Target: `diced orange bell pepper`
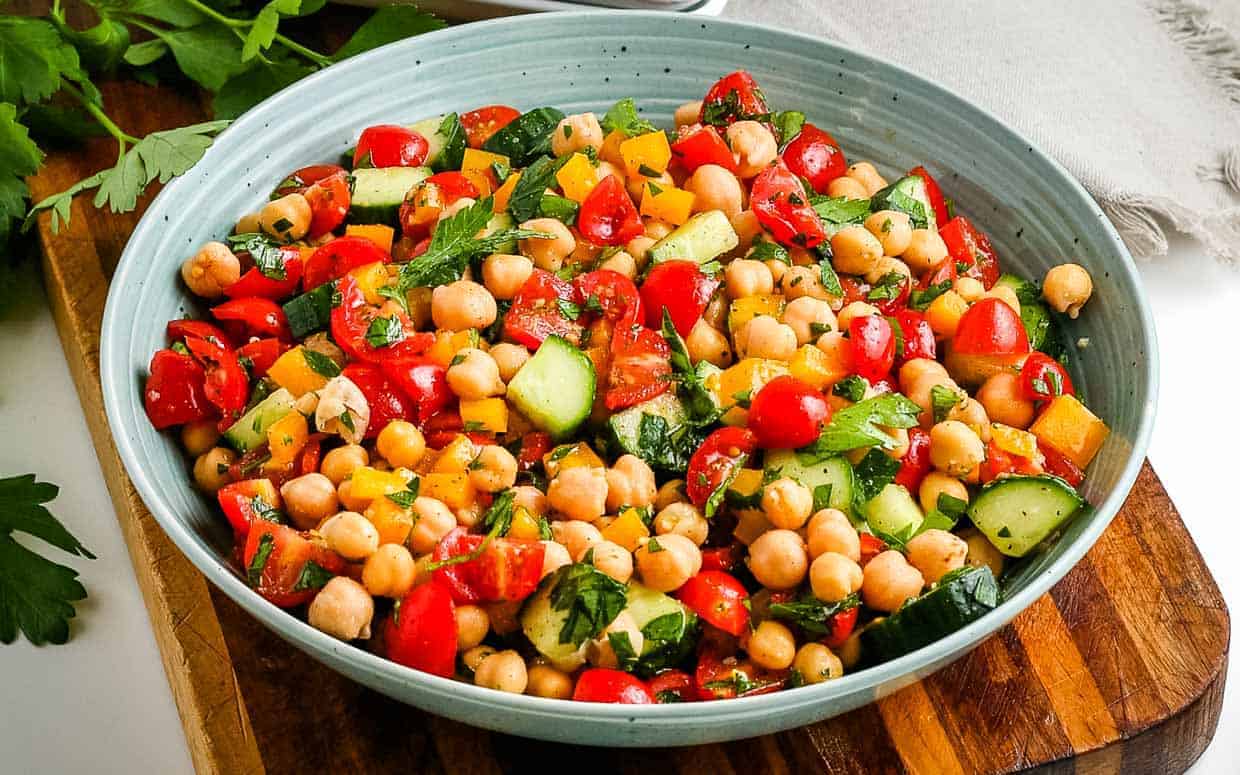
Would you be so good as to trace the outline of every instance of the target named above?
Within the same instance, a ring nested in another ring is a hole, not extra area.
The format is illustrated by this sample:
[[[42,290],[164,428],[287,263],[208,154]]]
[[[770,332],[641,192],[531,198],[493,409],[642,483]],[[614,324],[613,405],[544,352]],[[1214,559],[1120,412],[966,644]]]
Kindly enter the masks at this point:
[[[486,398],[471,400],[462,399],[459,403],[459,412],[466,431],[483,431],[499,433],[506,433],[508,424],[508,407],[506,401],[502,398]]]
[[[541,536],[538,519],[531,514],[527,509],[518,505],[513,512],[513,516],[507,536],[519,540],[538,540]]]
[[[622,142],[619,149],[628,176],[633,177],[640,175],[650,177],[656,177],[666,171],[672,155],[666,134],[660,130],[633,137]]]
[[[427,357],[434,362],[446,368],[450,366],[453,359],[460,350],[471,347],[486,349],[486,345],[481,340],[477,329],[467,329],[462,331],[453,332],[443,331],[438,332],[436,340],[427,353]]]
[[[799,380],[819,390],[841,379],[846,373],[839,374],[832,370],[829,358],[821,349],[811,344],[805,344],[798,349],[789,364],[790,373]]]
[[[267,431],[267,439],[272,461],[278,464],[283,464],[292,460],[307,442],[309,433],[307,421],[301,413],[295,410],[290,412],[270,426]]]
[[[350,270],[349,274],[355,279],[367,302],[371,304],[381,304],[386,299],[378,293],[378,289],[386,286],[390,282],[386,264],[379,261]]]
[[[288,390],[297,398],[309,392],[322,389],[327,383],[328,377],[314,370],[305,359],[303,346],[299,345],[282,354],[268,370],[267,376],[278,385]]]
[[[660,219],[675,225],[681,225],[689,219],[695,198],[693,193],[682,189],[660,185],[654,182],[647,182],[643,187],[643,194],[640,209],[641,215]]]
[[[453,509],[465,508],[473,504],[476,498],[476,492],[467,473],[432,473],[422,477],[421,482],[420,494],[440,500]]]
[[[381,544],[405,544],[414,524],[414,518],[411,510],[402,507],[387,497],[380,497],[373,499],[363,515],[375,526],[379,534]]]
[[[577,443],[560,445],[555,447],[543,457],[544,468],[549,476],[553,478],[563,469],[583,466],[588,467],[603,467],[603,462],[590,446],[582,441]]]
[[[1029,459],[1035,459],[1038,453],[1037,438],[1032,433],[999,423],[991,423],[991,436],[996,445],[1003,451]]]
[[[627,508],[601,532],[604,539],[613,542],[631,552],[635,551],[639,545],[639,540],[649,536],[650,532],[635,508]]]
[[[785,297],[778,294],[767,294],[745,297],[734,300],[729,307],[728,320],[729,331],[736,332],[746,323],[758,316],[765,315],[779,319],[782,315],[785,305]]]
[[[383,224],[351,224],[346,227],[345,236],[354,236],[368,239],[387,253],[391,252],[394,236],[394,228]]]
[[[509,201],[514,190],[519,180],[521,172],[513,172],[495,192],[493,196],[493,212],[498,213],[507,210]]]
[[[434,473],[460,473],[467,472],[469,464],[477,457],[478,452],[477,445],[464,434],[458,434],[452,441],[439,452],[430,470]]]
[[[477,149],[469,148],[464,151],[461,169],[462,174],[478,188],[480,197],[489,196],[498,185],[491,165],[498,163],[508,166],[509,162],[509,157]]]
[[[372,500],[384,495],[404,491],[407,487],[407,482],[405,478],[395,471],[381,471],[369,466],[363,466],[354,471],[351,478],[350,496],[358,500]]]
[[[1053,399],[1034,422],[1029,430],[1036,437],[1057,450],[1083,470],[1088,466],[1109,434],[1109,429],[1104,422],[1087,409],[1078,399],[1070,395],[1060,395]]]
[[[579,203],[583,202],[597,184],[597,172],[595,167],[588,157],[579,153],[574,153],[570,158],[556,173],[556,179],[566,197]]]
[[[620,146],[628,139],[626,135],[617,130],[613,130],[605,138],[602,146],[599,151],[599,158],[619,167],[624,167],[624,161],[620,151]]]

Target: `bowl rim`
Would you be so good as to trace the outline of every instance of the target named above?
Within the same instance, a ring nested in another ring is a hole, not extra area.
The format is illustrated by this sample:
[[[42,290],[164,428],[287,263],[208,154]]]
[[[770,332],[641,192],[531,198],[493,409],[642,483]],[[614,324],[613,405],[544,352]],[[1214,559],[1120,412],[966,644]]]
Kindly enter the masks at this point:
[[[142,466],[138,444],[125,433],[124,395],[133,389],[133,377],[121,344],[108,335],[123,305],[120,290],[136,279],[140,267],[133,245],[155,229],[160,214],[187,184],[185,176],[174,179],[154,198],[127,242],[111,282],[101,328],[100,369],[103,398],[114,443],[132,483],[167,536],[206,578],[264,626],[339,672],[334,662],[341,659],[390,685],[410,684],[428,697],[450,695],[469,702],[523,713],[552,714],[593,721],[674,720],[700,722],[783,711],[862,693],[912,677],[946,657],[959,658],[1028,607],[1070,571],[1098,539],[1122,506],[1142,467],[1152,433],[1159,388],[1159,353],[1151,308],[1134,261],[1115,228],[1080,182],[1031,140],[986,109],[910,69],[828,39],[758,23],[726,19],[692,17],[692,23],[790,38],[869,65],[892,70],[900,77],[920,84],[929,94],[972,111],[985,124],[980,131],[1008,135],[1028,145],[1031,154],[1057,177],[1056,183],[1075,193],[1098,219],[1111,251],[1121,259],[1111,272],[1122,272],[1136,290],[1134,301],[1147,347],[1144,403],[1129,456],[1111,492],[1096,508],[1090,524],[1045,571],[982,618],[924,647],[893,660],[833,680],[788,691],[734,699],[721,703],[689,703],[645,706],[615,705],[543,698],[501,692],[411,669],[322,632],[253,593],[227,564],[218,561],[193,539],[189,527],[180,523],[162,491]],[[219,138],[259,131],[265,118],[285,100],[292,100],[322,79],[368,69],[395,47],[417,48],[456,38],[469,38],[493,26],[530,26],[564,24],[606,25],[611,17],[640,18],[656,31],[669,22],[667,11],[589,10],[500,18],[452,26],[399,41],[347,59],[315,73],[274,94],[233,122]],[[203,159],[221,151],[218,137]]]

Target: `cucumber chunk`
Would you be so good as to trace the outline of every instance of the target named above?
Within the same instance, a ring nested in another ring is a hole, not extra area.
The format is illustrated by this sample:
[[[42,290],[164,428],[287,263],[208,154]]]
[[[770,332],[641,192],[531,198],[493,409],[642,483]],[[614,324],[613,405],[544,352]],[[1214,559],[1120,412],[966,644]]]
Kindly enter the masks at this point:
[[[921,508],[914,500],[906,488],[899,484],[889,483],[873,498],[864,504],[862,508],[867,523],[873,529],[892,536],[911,535],[915,533],[925,519]]]
[[[547,577],[523,607],[520,617],[523,632],[537,651],[549,660],[558,669],[571,672],[586,662],[586,641],[576,647],[571,643],[560,643],[560,633],[571,611],[567,609],[558,611],[553,608],[550,598],[551,592],[572,566],[566,566]]]
[[[281,388],[269,395],[247,412],[235,423],[224,432],[223,436],[234,448],[243,453],[265,442],[268,428],[293,410],[296,400],[289,390]]]
[[[423,136],[428,141],[428,152],[423,164],[436,172],[459,169],[466,145],[464,129],[456,112],[428,118],[409,126],[408,128]]]
[[[967,514],[971,521],[1002,554],[1012,557],[1025,556],[1059,529],[1079,511],[1084,502],[1077,492],[1064,481],[1052,476],[1010,476],[996,480],[985,486],[968,507]]]
[[[819,487],[825,485],[830,486],[831,490],[828,500],[828,506],[839,510],[856,520],[852,507],[854,479],[852,467],[846,459],[840,456],[832,457],[808,465],[800,462],[794,450],[771,450],[766,453],[764,464],[765,469],[779,469],[781,475],[795,479],[813,492]]]
[[[484,150],[506,156],[514,167],[525,167],[538,156],[551,154],[551,134],[560,121],[565,118],[565,114],[557,109],[549,107],[539,107],[524,113],[497,131],[483,145]]]
[[[871,198],[871,210],[875,212],[882,210],[895,210],[909,215],[913,228],[926,228],[932,230],[937,230],[936,216],[930,204],[923,177],[913,175],[902,178],[877,192]]]
[[[335,282],[327,282],[286,302],[283,307],[293,338],[300,339],[314,332],[325,330],[329,326],[332,307],[332,299],[335,289]]]
[[[698,631],[695,615],[673,598],[635,582],[630,582],[628,591],[626,608],[644,637],[642,650],[634,671],[643,676],[652,675],[660,670],[675,666],[685,659],[695,644]]]
[[[740,240],[724,212],[713,210],[696,214],[648,249],[650,260],[654,263],[675,259],[689,260],[702,264],[734,249]]]
[[[895,613],[865,629],[861,635],[862,657],[866,665],[876,664],[910,653],[958,630],[994,609],[999,603],[999,587],[989,568],[965,566],[944,576],[931,590],[908,602]]]
[[[361,168],[353,171],[354,185],[350,204],[349,221],[353,223],[382,224],[397,226],[399,209],[407,192],[432,174],[428,167],[387,167],[383,168]]]
[[[423,136],[428,141],[428,152],[423,164],[428,167],[432,167],[439,158],[447,138],[439,132],[441,126],[447,114],[425,118],[407,127]]]
[[[672,392],[666,392],[654,398],[615,413],[608,419],[608,427],[613,441],[623,452],[634,455],[653,465],[652,457],[641,437],[641,425],[643,416],[649,415],[662,418],[667,424],[668,434],[673,436],[681,430],[687,421],[687,416],[682,403]]]
[[[489,236],[505,230],[515,228],[515,223],[514,219],[508,212],[502,212],[493,214],[484,228],[483,236]],[[498,253],[515,253],[517,250],[517,240],[513,239],[496,247],[493,252]]]
[[[592,363],[586,355],[565,339],[552,335],[545,340],[530,360],[523,365],[508,385],[508,399],[533,425],[549,433],[557,440],[567,438],[588,418],[594,401],[596,378]]]

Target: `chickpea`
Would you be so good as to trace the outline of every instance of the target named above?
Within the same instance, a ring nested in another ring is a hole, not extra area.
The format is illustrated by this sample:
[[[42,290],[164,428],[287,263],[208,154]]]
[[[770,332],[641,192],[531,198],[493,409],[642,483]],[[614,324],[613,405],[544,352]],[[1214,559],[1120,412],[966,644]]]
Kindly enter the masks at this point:
[[[452,217],[477,203],[474,198],[465,196],[458,199],[451,204],[443,208],[439,213],[437,217],[437,223]]]
[[[1043,283],[1042,296],[1056,311],[1067,314],[1071,318],[1077,318],[1081,309],[1091,296],[1093,289],[1092,279],[1086,268],[1074,263],[1066,263],[1051,268],[1047,273]]]
[[[739,299],[759,295],[771,294],[774,290],[774,281],[771,271],[763,262],[750,259],[736,259],[727,265],[725,269],[725,285],[728,296],[732,299]]]
[[[631,613],[627,610],[621,612],[603,631],[600,636],[587,644],[587,657],[591,663],[599,667],[614,669],[619,668],[619,659],[612,645],[610,635],[615,634],[623,634],[634,652],[639,654],[644,646],[644,638]]]
[[[684,341],[691,361],[696,364],[705,361],[721,368],[725,368],[732,363],[732,353],[728,337],[704,319],[698,319]]]
[[[648,259],[648,250],[655,244],[655,240],[643,234],[633,238],[625,246],[625,251],[632,256],[639,267],[644,266]]]
[[[301,239],[308,232],[312,217],[312,211],[307,199],[301,193],[292,193],[267,203],[259,212],[259,224],[264,232],[278,239],[289,241]]]
[[[540,579],[549,575],[565,565],[573,564],[571,557],[566,547],[554,540],[544,540],[540,542],[545,546],[543,566],[540,572]]]
[[[555,699],[570,699],[572,695],[574,686],[573,679],[567,674],[548,665],[542,664],[536,664],[529,667],[527,671],[528,680],[527,693],[534,696]]]
[[[844,669],[840,659],[824,644],[813,642],[804,644],[797,652],[792,666],[801,676],[807,684],[814,684],[842,677]]]
[[[752,209],[746,209],[728,218],[738,238],[738,245],[750,245],[753,241],[763,230],[761,225]]]
[[[506,383],[510,381],[520,369],[531,357],[530,352],[522,345],[504,342],[493,345],[488,352],[498,367],[500,380]]]
[[[947,495],[968,503],[969,499],[968,489],[959,479],[937,471],[931,471],[923,479],[918,492],[918,497],[924,511],[929,512],[937,508],[940,495]]]
[[[193,473],[196,485],[205,492],[213,494],[232,481],[229,473],[231,465],[236,461],[236,455],[231,450],[221,447],[216,447],[199,456],[196,460],[193,469]]]
[[[825,602],[838,602],[861,589],[863,578],[862,570],[857,562],[841,554],[828,551],[819,555],[810,566],[809,573],[811,588],[815,597]]]
[[[688,499],[685,492],[685,481],[682,479],[673,479],[668,481],[658,489],[654,503],[654,507],[660,511],[666,508],[673,503],[687,503]]]
[[[845,670],[850,670],[860,663],[862,654],[861,636],[862,630],[858,628],[848,637],[843,645],[838,650],[838,656],[842,665]],[[881,618],[875,620],[875,622],[881,621]]]
[[[796,645],[794,636],[788,627],[776,621],[769,619],[761,622],[749,635],[745,647],[751,660],[760,667],[772,670],[782,670],[791,666],[796,655]]]
[[[356,444],[350,444],[327,451],[320,464],[320,471],[337,486],[350,477],[358,469],[369,464],[369,456],[366,449]]]
[[[684,184],[684,189],[695,194],[693,210],[697,212],[716,210],[721,211],[730,218],[744,210],[744,190],[736,176],[724,167],[712,164],[706,164],[697,168]]]
[[[740,357],[752,357],[788,361],[794,356],[797,346],[797,336],[792,328],[779,322],[774,317],[758,316],[744,324],[735,334],[734,343]]]
[[[762,534],[749,545],[748,565],[756,580],[769,589],[778,590],[791,589],[799,585],[806,575],[809,563],[804,541],[795,531],[784,529],[772,529]]]
[[[928,271],[948,257],[948,251],[945,243],[936,231],[918,228],[912,230],[910,241],[901,256],[914,272],[919,274]]]
[[[657,491],[654,472],[645,461],[631,454],[627,454],[620,457],[605,473],[608,490],[606,505],[608,510],[614,513],[619,511],[622,506],[642,507],[653,504]]]
[[[380,432],[376,440],[376,449],[387,462],[394,466],[408,468],[415,468],[424,457],[426,449],[425,439],[421,431],[412,423],[402,420],[392,420]]]
[[[346,509],[358,512],[364,512],[369,506],[371,501],[367,499],[357,498],[352,495],[352,481],[346,480],[337,487],[337,495],[340,505]]]
[[[498,365],[490,354],[480,349],[470,347],[458,351],[447,371],[447,381],[454,393],[462,399],[473,400],[503,395],[506,389],[501,378]]]
[[[959,277],[953,282],[952,289],[963,299],[970,304],[980,300],[985,292],[985,288],[982,282],[972,277]]]
[[[677,502],[668,505],[657,513],[654,522],[655,533],[659,535],[675,534],[684,536],[699,546],[706,541],[709,531],[709,524],[696,507],[689,503]]]
[[[925,358],[917,358],[905,362],[901,367],[898,374],[898,380],[901,387],[906,393],[911,385],[921,376],[928,373],[935,373],[944,380],[949,379],[947,369],[937,360]]]
[[[1033,402],[1025,398],[1020,388],[1019,376],[1009,372],[998,372],[989,377],[977,391],[976,398],[981,404],[990,420],[1021,429],[1027,428],[1033,422],[1035,410]]]
[[[828,303],[820,299],[809,296],[804,296],[793,300],[786,305],[782,318],[783,322],[792,328],[796,335],[798,344],[803,345],[815,341],[824,333],[835,328],[837,318]]]
[[[764,486],[762,491],[761,506],[767,518],[775,527],[791,530],[799,530],[809,518],[813,509],[813,496],[809,489],[795,480],[788,477],[782,477]]]
[[[604,139],[604,133],[595,114],[591,112],[570,115],[561,120],[551,134],[551,146],[553,154],[557,157],[561,157],[590,148],[596,151],[601,150]]]
[[[374,554],[379,545],[379,534],[374,525],[361,514],[351,511],[342,511],[327,520],[319,527],[319,531],[331,549],[346,559],[354,561],[363,560]]]
[[[870,271],[884,255],[884,248],[880,240],[865,227],[856,224],[846,226],[830,238],[833,256],[832,263],[837,271],[852,274],[864,275]]]
[[[286,512],[290,520],[298,529],[307,530],[313,528],[328,517],[336,513],[339,507],[336,488],[328,478],[320,473],[308,473],[291,480],[281,486],[280,491]]]
[[[816,512],[809,521],[806,532],[806,537],[810,557],[815,559],[825,553],[829,552],[838,554],[854,562],[860,562],[860,539],[858,533],[847,516],[841,511],[832,507]]]
[[[957,420],[946,420],[933,426],[930,431],[930,456],[932,464],[939,470],[954,476],[965,476],[977,465],[983,461],[985,456],[983,443],[977,433],[964,423]]]
[[[498,314],[496,300],[485,287],[469,280],[459,280],[447,285],[436,287],[432,293],[431,312],[434,324],[437,328],[458,331],[474,328],[485,328],[494,322]]]
[[[401,598],[413,587],[417,572],[416,563],[408,549],[399,544],[389,543],[380,545],[378,550],[366,560],[362,570],[362,582],[368,593],[376,597],[382,596],[397,599]]]
[[[211,450],[217,444],[221,435],[217,429],[215,420],[202,420],[185,424],[181,430],[180,436],[182,444],[189,456],[196,458]]]
[[[488,656],[481,661],[475,670],[475,683],[480,686],[501,691],[519,694],[524,693],[528,682],[528,677],[525,662],[516,650],[506,650]]]
[[[727,142],[737,160],[738,176],[743,179],[752,178],[772,163],[778,157],[778,145],[772,132],[758,121],[742,120],[732,124],[727,128],[726,135]]]
[[[981,403],[972,397],[967,397],[949,411],[946,419],[962,422],[978,435],[983,443],[988,442],[991,436],[990,427],[990,421],[984,408]]]
[[[912,228],[910,216],[902,212],[891,210],[884,210],[873,213],[864,222],[865,227],[881,244],[885,256],[900,256],[909,246],[912,238]]]
[[[682,535],[671,533],[650,538],[635,551],[634,557],[638,572],[645,585],[660,592],[669,592],[678,588],[700,571],[702,558],[699,548],[692,540]]]
[[[519,244],[521,253],[531,258],[536,267],[554,272],[562,268],[565,260],[576,248],[576,241],[568,227],[558,220],[551,218],[536,218],[520,224],[520,228],[552,234],[552,238],[530,238],[521,240]]]
[[[979,531],[974,528],[970,528],[961,532],[959,537],[965,541],[967,548],[966,563],[973,567],[989,567],[996,578],[1002,573],[1005,559],[1001,552]]]
[[[625,251],[621,250],[613,254],[599,265],[598,268],[617,272],[630,279],[634,279],[637,275],[638,268],[637,263],[634,257]]]
[[[346,576],[335,576],[315,596],[308,608],[308,620],[310,625],[341,640],[365,639],[370,637],[370,626],[374,612],[374,603],[370,594],[357,582]]]
[[[260,219],[259,213],[255,212],[244,215],[239,219],[234,228],[234,234],[247,234],[256,233],[261,230]]]
[[[504,447],[496,445],[484,445],[470,467],[469,478],[472,485],[477,489],[484,492],[497,493],[512,487],[515,483],[517,472],[517,462],[513,455]]]
[[[608,488],[607,478],[604,469],[595,467],[579,466],[560,471],[552,480],[548,488],[547,497],[550,507],[570,518],[592,523],[605,513]]]
[[[674,113],[674,122],[676,127],[693,124],[698,122],[701,113],[702,105],[702,101],[698,100],[685,103],[677,107]]]
[[[520,507],[525,508],[532,516],[544,516],[548,510],[547,498],[541,490],[531,485],[524,485],[513,488],[514,495],[513,508]]]
[[[624,548],[613,542],[605,540],[601,540],[586,549],[578,559],[579,562],[584,562],[588,556],[592,564],[599,570],[622,584],[626,584],[633,575],[633,555]]]
[[[853,359],[851,343],[840,331],[831,331],[823,334],[815,341],[815,346],[827,356],[824,365],[829,374],[831,382],[835,382],[847,376],[853,370]]]
[[[820,272],[817,268],[806,266],[797,266],[787,267],[780,263],[783,274],[779,277],[779,287],[787,299],[792,300],[802,297],[808,296],[830,302],[832,298],[821,284]]]
[[[906,547],[908,562],[921,573],[927,583],[934,583],[951,571],[964,566],[969,548],[965,541],[952,533],[939,529],[929,529],[910,540]]]
[[[862,597],[866,605],[876,610],[887,612],[895,612],[907,599],[918,596],[925,585],[924,579],[917,569],[908,564],[903,554],[893,549],[880,553],[869,561],[863,570],[863,580],[861,590]]]
[[[223,295],[223,289],[238,281],[241,273],[239,260],[225,244],[218,242],[207,242],[195,255],[184,262],[181,267],[181,275],[186,285],[195,295],[206,298],[217,298]]]
[[[476,672],[478,668],[484,660],[493,655],[499,653],[496,648],[486,645],[479,645],[461,652],[461,662],[469,669]]]
[[[911,268],[900,259],[889,256],[882,256],[865,276],[866,283],[877,283],[889,274],[897,274],[911,280],[912,274]]]
[[[481,644],[490,630],[491,624],[487,611],[482,607],[475,605],[456,605],[454,611],[457,635],[457,651],[467,651]]]
[[[933,300],[926,311],[926,318],[935,334],[941,338],[950,338],[954,337],[961,318],[968,309],[968,305],[963,298],[952,290],[948,290]]]
[[[1018,297],[1013,289],[1009,287],[1001,285],[995,285],[992,289],[983,293],[981,299],[993,298],[1003,302],[1019,316],[1021,309],[1021,305]]]
[[[482,277],[486,288],[494,298],[508,300],[514,297],[531,274],[534,266],[530,258],[520,255],[496,253],[487,257],[482,264]]]
[[[670,234],[674,229],[673,225],[665,221],[654,218],[645,218],[644,221],[646,236],[657,241],[662,239]],[[668,185],[672,185],[669,181]],[[633,197],[636,199],[640,197]]]
[[[879,173],[870,162],[860,162],[852,165],[846,171],[846,176],[859,182],[866,190],[865,197],[870,197],[889,184]]]
[[[866,186],[854,178],[845,175],[834,179],[828,184],[827,195],[834,198],[843,197],[849,199],[868,199],[870,195]]]
[[[580,558],[591,548],[604,540],[600,531],[595,525],[578,520],[558,520],[551,523],[552,532],[556,541],[565,547],[570,558]]]
[[[851,323],[854,319],[881,314],[880,310],[873,305],[860,301],[854,301],[844,306],[837,315],[837,324],[841,332],[848,331]]]
[[[419,496],[413,501],[412,508],[414,523],[407,540],[409,546],[414,553],[423,554],[431,552],[445,535],[457,526],[457,519],[451,509],[440,500],[426,496]]]

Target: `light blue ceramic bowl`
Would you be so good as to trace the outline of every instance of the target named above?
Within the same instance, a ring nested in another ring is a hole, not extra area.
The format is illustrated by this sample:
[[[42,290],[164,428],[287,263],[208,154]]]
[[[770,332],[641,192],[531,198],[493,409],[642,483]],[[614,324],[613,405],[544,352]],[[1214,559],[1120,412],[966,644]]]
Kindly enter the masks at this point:
[[[168,535],[210,581],[292,645],[367,686],[423,709],[478,726],[557,741],[620,746],[684,745],[754,736],[812,722],[855,708],[909,684],[954,660],[1001,627],[1060,579],[1091,546],[1124,501],[1144,457],[1155,409],[1157,363],[1153,323],[1131,257],[1093,200],[1060,166],[989,114],[906,70],[813,38],[754,26],[667,14],[627,12],[527,16],[456,27],[389,46],[310,76],[246,114],[221,136],[197,167],[162,191],[133,233],[111,286],[102,332],[102,386],[115,442],[137,489]],[[1097,510],[1074,523],[1062,539],[1008,586],[1005,604],[969,627],[913,654],[832,682],[770,695],[715,703],[638,707],[574,703],[499,693],[413,671],[331,638],[258,598],[227,565],[231,536],[212,503],[193,490],[184,458],[172,435],[154,432],[143,413],[141,389],[151,352],[164,345],[164,322],[196,308],[178,279],[178,264],[200,244],[226,235],[241,213],[254,211],[289,170],[311,162],[335,160],[370,123],[401,122],[496,102],[527,108],[551,104],[568,112],[605,109],[620,97],[634,96],[649,118],[668,126],[675,106],[700,96],[720,74],[743,67],[753,72],[774,107],[801,109],[841,141],[850,159],[872,159],[889,178],[921,162],[935,174],[950,197],[991,235],[1006,266],[1032,277],[1069,258],[1086,266],[1094,277],[1096,295],[1081,319],[1067,325],[1071,341],[1086,336],[1090,344],[1072,377],[1113,430],[1083,488]]]

